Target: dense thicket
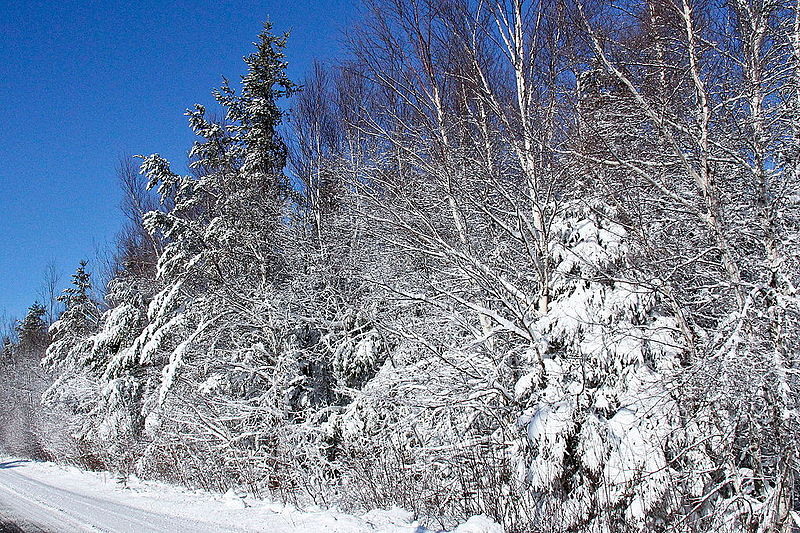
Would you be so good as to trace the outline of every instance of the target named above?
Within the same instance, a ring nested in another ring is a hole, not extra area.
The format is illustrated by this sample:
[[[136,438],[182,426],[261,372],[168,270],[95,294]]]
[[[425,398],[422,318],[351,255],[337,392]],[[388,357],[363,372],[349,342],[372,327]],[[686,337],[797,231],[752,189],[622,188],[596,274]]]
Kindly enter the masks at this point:
[[[513,531],[788,531],[800,526],[798,475],[798,225],[800,134],[800,7],[784,0],[489,1],[368,0],[363,21],[350,35],[350,54],[334,66],[317,65],[300,87],[286,78],[285,36],[275,36],[267,23],[237,90],[227,82],[213,93],[225,116],[211,120],[201,105],[185,113],[198,139],[189,152],[189,175],[179,175],[157,153],[143,158],[140,171],[159,203],[140,188],[130,166],[121,166],[128,220],[113,279],[98,302],[83,263],[60,299],[65,309],[46,332],[43,307],[34,307],[4,347],[3,395],[20,376],[38,376],[44,406],[17,399],[28,452],[217,489],[234,485],[296,501],[366,508],[398,504],[445,526],[473,514],[487,513]],[[29,362],[45,353],[42,370]]]

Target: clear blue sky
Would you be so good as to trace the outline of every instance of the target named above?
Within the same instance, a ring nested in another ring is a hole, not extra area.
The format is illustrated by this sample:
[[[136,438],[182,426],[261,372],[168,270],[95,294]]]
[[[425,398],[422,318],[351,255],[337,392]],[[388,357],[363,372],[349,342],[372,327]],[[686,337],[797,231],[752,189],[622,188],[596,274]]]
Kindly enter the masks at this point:
[[[220,84],[223,75],[236,82],[244,71],[243,56],[250,53],[263,21],[269,16],[277,31],[293,30],[288,46],[289,74],[299,82],[315,58],[330,59],[342,50],[342,34],[356,16],[355,0],[203,0],[179,2],[164,0],[112,1],[72,1],[0,0],[0,146],[0,310],[19,317],[34,300],[47,263],[54,260],[66,283],[81,258],[91,259],[99,247],[106,246],[120,229],[119,196],[114,171],[117,160],[123,153],[160,153],[182,166],[192,137],[182,112],[195,103],[212,104],[210,90]]]

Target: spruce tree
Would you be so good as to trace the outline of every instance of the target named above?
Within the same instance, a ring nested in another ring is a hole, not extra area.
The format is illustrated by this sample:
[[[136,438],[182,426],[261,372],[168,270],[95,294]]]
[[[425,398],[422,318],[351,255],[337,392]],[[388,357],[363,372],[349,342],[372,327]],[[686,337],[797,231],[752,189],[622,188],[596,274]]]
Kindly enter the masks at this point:
[[[92,288],[90,274],[86,269],[88,263],[82,260],[72,278],[72,285],[64,290],[58,300],[64,304],[65,309],[57,321],[50,326],[50,332],[53,341],[47,350],[44,365],[53,368],[76,365],[84,365],[97,366],[89,358],[91,350],[87,342],[89,335],[96,329],[99,315],[98,307],[90,295]]]
[[[84,260],[80,262],[75,274],[72,275],[72,286],[65,289],[58,300],[65,305],[65,309],[70,309],[85,305],[89,302],[92,285],[90,279],[90,275],[86,270],[88,262]]]
[[[37,302],[30,306],[24,319],[16,325],[16,330],[18,337],[18,349],[29,350],[42,349],[47,341],[47,326],[44,320],[46,313],[46,308]]]
[[[226,82],[212,94],[227,113],[222,121],[210,120],[201,104],[186,112],[190,127],[199,138],[190,151],[190,176],[173,173],[169,162],[157,154],[145,157],[140,170],[148,178],[148,188],[156,188],[166,209],[145,214],[145,225],[149,232],[163,236],[165,245],[158,262],[158,282],[163,287],[151,300],[138,335],[129,335],[140,320],[122,307],[107,314],[100,333],[93,337],[95,351],[111,354],[105,373],[106,386],[104,431],[110,436],[135,434],[139,428],[160,428],[161,413],[168,410],[170,420],[180,419],[180,407],[163,407],[181,375],[181,400],[185,403],[210,377],[221,376],[214,393],[227,393],[226,405],[236,405],[241,394],[252,396],[260,390],[252,373],[231,370],[232,358],[240,368],[262,363],[250,361],[255,357],[278,357],[273,341],[281,336],[256,325],[272,323],[263,313],[273,311],[271,292],[281,272],[282,228],[292,192],[283,171],[288,151],[278,132],[284,114],[277,102],[297,89],[285,74],[284,50],[287,35],[273,36],[270,23],[266,23],[253,53],[244,58],[248,68],[239,93]],[[234,411],[228,425],[236,424],[241,411]]]

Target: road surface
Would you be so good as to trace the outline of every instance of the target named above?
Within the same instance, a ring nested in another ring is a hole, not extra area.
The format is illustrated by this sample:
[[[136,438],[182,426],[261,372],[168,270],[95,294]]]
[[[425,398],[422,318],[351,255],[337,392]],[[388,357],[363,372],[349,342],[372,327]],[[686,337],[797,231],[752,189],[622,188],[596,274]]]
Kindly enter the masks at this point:
[[[35,479],[26,474],[27,461],[0,461],[0,533],[62,533],[85,532],[142,533],[165,533],[182,532],[213,533],[237,530],[231,527],[190,520],[186,518],[151,512],[126,505],[94,495],[81,494],[58,486],[54,483]]]
[[[66,533],[81,532],[138,533],[434,533],[413,520],[413,514],[398,508],[370,511],[362,515],[349,514],[335,509],[314,507],[299,509],[290,504],[266,498],[257,499],[232,489],[224,494],[186,488],[159,482],[142,480],[132,476],[122,486],[115,475],[105,472],[87,472],[73,467],[44,462],[35,462],[0,456],[0,533]],[[498,526],[490,528],[468,523],[458,533],[497,533],[503,530]]]

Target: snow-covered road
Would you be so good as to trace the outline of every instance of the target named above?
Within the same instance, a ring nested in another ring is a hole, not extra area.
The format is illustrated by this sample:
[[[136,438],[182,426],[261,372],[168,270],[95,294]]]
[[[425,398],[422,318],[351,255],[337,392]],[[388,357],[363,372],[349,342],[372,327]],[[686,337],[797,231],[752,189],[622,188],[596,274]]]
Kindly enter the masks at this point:
[[[411,514],[401,509],[377,510],[358,516],[327,509],[312,508],[301,511],[292,506],[273,501],[253,499],[230,491],[224,495],[131,478],[123,487],[113,475],[101,472],[90,472],[51,463],[26,461],[0,456],[0,533],[65,533],[80,532],[137,533],[203,533],[220,532],[243,533],[259,532],[286,533],[434,533],[413,520]],[[474,517],[456,529],[454,533],[502,533],[502,528],[483,517]]]
[[[152,533],[157,532],[194,531],[201,533],[238,530],[229,524],[223,530],[219,525],[144,510],[92,495],[82,494],[27,476],[35,466],[25,461],[7,461],[0,464],[0,506],[7,521],[12,521],[23,531],[71,532],[100,531]]]
[[[366,532],[392,533],[426,531],[411,520],[410,515],[402,510],[374,511],[360,517],[330,510],[314,509],[303,512],[283,504],[236,496],[233,492],[223,495],[184,489],[170,485],[131,479],[126,487],[121,486],[114,477],[104,473],[93,473],[49,463],[0,458],[0,532],[30,532],[63,533],[100,531],[118,533],[176,533],[245,532],[266,531],[278,533],[317,532],[347,533]]]

